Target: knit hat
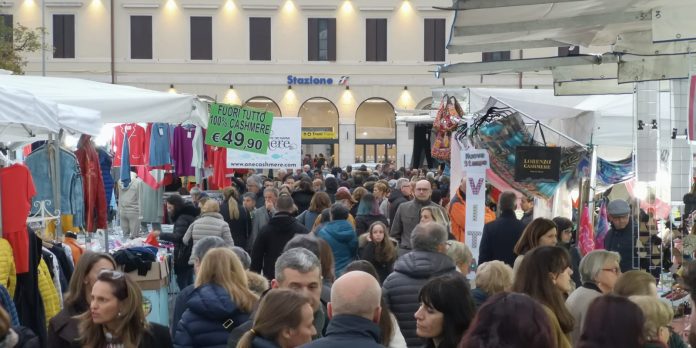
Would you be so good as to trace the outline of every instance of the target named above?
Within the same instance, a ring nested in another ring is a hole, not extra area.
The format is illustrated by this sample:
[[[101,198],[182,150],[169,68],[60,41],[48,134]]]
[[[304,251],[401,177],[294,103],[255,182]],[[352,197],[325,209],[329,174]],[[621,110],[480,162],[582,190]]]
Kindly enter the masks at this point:
[[[340,187],[337,192],[335,197],[337,201],[346,199],[351,201],[352,203],[356,203],[356,202],[352,197],[349,190],[345,187]]]
[[[614,216],[624,216],[629,214],[630,212],[630,208],[627,202],[623,200],[612,200],[608,205],[607,211],[609,215]]]
[[[393,179],[392,179],[388,181],[388,186],[389,184],[390,189],[394,189],[396,188],[397,180]]]

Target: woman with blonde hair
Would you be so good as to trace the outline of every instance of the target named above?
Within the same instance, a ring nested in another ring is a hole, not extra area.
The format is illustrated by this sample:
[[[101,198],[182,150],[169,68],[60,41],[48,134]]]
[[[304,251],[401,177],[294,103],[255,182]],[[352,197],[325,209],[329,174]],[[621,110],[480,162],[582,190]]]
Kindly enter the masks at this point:
[[[228,225],[231,232],[231,236],[235,244],[243,248],[247,248],[250,233],[251,235],[252,225],[251,212],[244,208],[242,200],[234,187],[226,187],[223,191],[224,200],[220,208],[220,214],[222,215],[223,219]]]
[[[223,217],[220,213],[220,207],[218,202],[213,199],[209,199],[202,207],[201,214],[188,228],[183,238],[183,243],[187,245],[192,242],[194,246],[200,240],[205,237],[212,236],[216,236],[222,238],[230,247],[234,246],[234,243],[228,223],[223,220]],[[193,265],[194,258],[192,254],[190,257],[189,264]]]
[[[453,261],[458,271],[466,276],[470,271],[473,260],[473,256],[471,252],[468,247],[463,243],[458,241],[452,240],[446,242],[447,250],[446,248],[446,253]]]
[[[508,265],[501,261],[496,260],[494,261],[485,262],[477,267],[475,282],[476,288],[472,290],[472,296],[476,304],[477,308],[487,301],[492,296],[502,292],[509,291],[512,286],[513,280],[513,275],[512,268]]]
[[[156,347],[172,347],[169,331],[166,327],[153,323],[148,323],[145,316],[141,291],[139,287],[128,275],[118,271],[104,270],[99,273],[91,291],[91,302],[89,310],[77,317],[79,321],[79,336],[76,341],[72,343],[72,347],[92,348],[115,347],[139,347],[143,348]]]
[[[202,347],[225,346],[229,335],[229,331],[248,320],[253,307],[259,298],[248,289],[248,280],[244,269],[239,259],[233,251],[227,248],[215,248],[210,250],[205,254],[195,280],[195,289],[192,293],[187,303],[187,308],[177,326],[174,338],[176,347]]]
[[[645,320],[643,331],[645,345],[643,347],[647,348],[654,347],[667,347],[670,338],[671,332],[668,327],[673,319],[674,314],[670,305],[653,296],[632,296],[628,298],[640,307],[643,313]]]
[[[435,222],[440,224],[446,227],[449,232],[450,221],[448,217],[445,215],[441,209],[434,208],[434,206],[423,206],[420,211],[420,223]]]
[[[255,315],[252,328],[243,335],[236,348],[294,348],[310,342],[316,331],[313,322],[314,315],[310,299],[299,292],[287,289],[273,289],[266,294],[261,301]]]

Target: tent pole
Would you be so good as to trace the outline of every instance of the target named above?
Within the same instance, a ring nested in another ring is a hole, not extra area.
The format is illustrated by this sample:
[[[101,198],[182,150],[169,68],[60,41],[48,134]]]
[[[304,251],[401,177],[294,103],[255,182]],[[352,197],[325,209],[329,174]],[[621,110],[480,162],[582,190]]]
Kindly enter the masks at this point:
[[[55,234],[55,240],[61,240],[62,234],[62,228],[61,219],[62,215],[61,206],[61,175],[60,159],[61,153],[61,149],[60,145],[62,138],[63,130],[61,129],[57,137],[50,136],[49,140],[52,144],[55,152],[55,175],[53,179],[53,185],[54,207],[58,213],[58,222],[56,223]]]
[[[543,123],[537,119],[532,117],[517,109],[500,100],[495,98],[496,101],[516,111],[521,115],[526,118],[532,121],[537,122],[543,127],[553,132],[567,140],[579,146],[586,147],[588,145],[583,144],[563,133]]]

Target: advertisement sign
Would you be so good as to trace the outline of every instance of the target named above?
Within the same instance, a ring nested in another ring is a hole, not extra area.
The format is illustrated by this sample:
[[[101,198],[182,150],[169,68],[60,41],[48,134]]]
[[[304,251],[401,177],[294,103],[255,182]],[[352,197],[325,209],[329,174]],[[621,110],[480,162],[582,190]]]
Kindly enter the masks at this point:
[[[212,104],[210,107],[210,116],[206,136],[205,143],[209,145],[227,148],[260,154],[266,154],[269,147],[269,138],[271,133],[273,121],[273,113],[262,110],[234,105],[220,104]]]
[[[244,151],[228,149],[227,154],[227,168],[234,168],[268,169],[291,168],[301,168],[301,119],[297,117],[284,117],[274,120],[270,134],[268,149],[267,153],[263,155],[256,154]]]
[[[465,243],[471,251],[473,256],[473,260],[478,260],[480,243],[485,223],[486,177],[486,171],[490,166],[489,155],[487,150],[475,149],[465,149],[461,154],[462,165],[466,172],[466,228]]]
[[[515,182],[522,182],[532,180],[543,180],[551,182],[558,182],[560,179],[561,147],[525,146],[517,146],[516,150],[515,165]]]
[[[336,135],[332,127],[302,127],[302,140],[319,139],[335,139]]]

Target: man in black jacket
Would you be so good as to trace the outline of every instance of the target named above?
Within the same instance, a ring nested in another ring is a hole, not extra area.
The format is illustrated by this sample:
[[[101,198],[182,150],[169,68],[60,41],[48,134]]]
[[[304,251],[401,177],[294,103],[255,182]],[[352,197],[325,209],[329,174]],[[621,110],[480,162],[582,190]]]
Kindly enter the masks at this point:
[[[369,274],[361,271],[353,271],[345,274],[334,282],[331,293],[331,301],[328,306],[329,317],[331,318],[325,337],[314,341],[304,346],[308,348],[327,348],[380,347],[380,331],[378,325],[381,313],[380,300],[381,293],[379,285],[375,278]]]
[[[278,198],[276,206],[277,211],[266,226],[261,229],[258,236],[254,242],[251,255],[252,260],[250,270],[263,275],[270,280],[275,278],[275,271],[274,269],[276,261],[282,253],[286,243],[297,234],[306,234],[309,232],[304,225],[300,223],[291,215],[294,209],[294,202],[291,196],[283,195]]]
[[[478,264],[494,260],[502,261],[512,267],[514,263],[516,256],[513,251],[515,245],[521,236],[525,226],[516,216],[514,210],[516,206],[517,198],[514,192],[506,191],[501,194],[498,205],[500,213],[497,219],[485,225],[483,229],[480,247]]]
[[[457,274],[456,268],[453,262],[445,253],[448,234],[444,226],[437,223],[432,222],[417,225],[411,235],[412,251],[403,255],[396,261],[393,273],[388,276],[383,285],[383,296],[387,305],[397,319],[399,326],[409,348],[420,347],[424,342],[416,335],[416,320],[413,315],[419,308],[418,294],[421,288],[430,278],[448,274]]]

